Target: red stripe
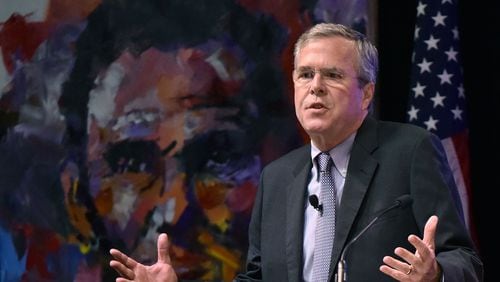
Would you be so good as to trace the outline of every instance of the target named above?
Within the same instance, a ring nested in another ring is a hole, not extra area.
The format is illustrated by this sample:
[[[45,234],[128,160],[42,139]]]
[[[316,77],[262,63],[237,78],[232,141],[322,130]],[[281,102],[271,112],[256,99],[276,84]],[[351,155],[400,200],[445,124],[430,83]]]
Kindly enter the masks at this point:
[[[477,236],[473,213],[475,209],[473,208],[472,203],[472,190],[470,178],[470,164],[469,145],[469,141],[468,130],[465,130],[452,136],[451,137],[456,153],[461,170],[466,190],[467,198],[466,200],[469,207],[469,211],[467,215],[469,224],[469,230],[472,238],[478,248],[479,248],[479,241]]]

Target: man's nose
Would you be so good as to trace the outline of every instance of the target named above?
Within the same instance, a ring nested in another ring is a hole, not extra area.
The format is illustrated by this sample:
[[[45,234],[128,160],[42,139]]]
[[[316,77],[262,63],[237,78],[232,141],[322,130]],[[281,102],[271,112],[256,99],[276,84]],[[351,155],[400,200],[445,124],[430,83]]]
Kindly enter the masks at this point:
[[[322,95],[326,92],[323,79],[320,72],[316,72],[312,80],[311,79],[310,90],[310,94],[320,96],[318,95]]]

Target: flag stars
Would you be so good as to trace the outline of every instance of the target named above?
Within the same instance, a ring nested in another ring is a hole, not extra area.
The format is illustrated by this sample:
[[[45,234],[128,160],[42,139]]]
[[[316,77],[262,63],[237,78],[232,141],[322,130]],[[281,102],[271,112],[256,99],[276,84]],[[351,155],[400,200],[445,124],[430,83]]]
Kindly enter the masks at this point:
[[[452,29],[453,37],[454,39],[458,40],[459,38],[459,32],[457,27],[455,27]]]
[[[435,38],[431,35],[429,39],[424,41],[427,45],[427,50],[430,50],[434,48],[434,49],[438,49],[437,44],[440,40]]]
[[[416,120],[417,120],[417,116],[419,109],[417,109],[412,105],[410,110],[407,112],[409,116],[409,120],[410,122],[415,119]]]
[[[445,22],[443,21],[448,17],[446,16],[441,14],[441,12],[438,12],[436,16],[432,17],[432,18],[434,21],[434,27],[439,26],[437,25],[441,25],[445,26]]]
[[[425,15],[425,9],[427,5],[428,4],[424,4],[421,2],[419,2],[417,8],[417,17],[421,15]]]
[[[461,85],[458,88],[458,93],[459,91],[458,96],[460,98],[465,98],[465,96],[463,84],[459,84]]]
[[[444,84],[447,83],[451,84],[451,77],[454,75],[452,74],[447,73],[446,69],[445,69],[442,74],[437,75],[440,79],[440,84]]]
[[[436,125],[438,121],[439,120],[435,120],[431,115],[428,120],[424,122],[425,126],[426,124],[427,130],[432,130],[430,129],[437,130],[437,126]]]
[[[418,98],[416,97],[420,96],[424,97],[424,89],[427,87],[424,85],[420,85],[420,84],[418,81],[417,84],[414,88],[412,88],[415,94],[415,98]]]
[[[454,50],[453,46],[447,51],[445,51],[445,52],[447,56],[448,61],[452,61],[453,60],[457,62],[458,62],[457,60],[457,56],[458,52]]]
[[[424,57],[422,61],[422,62],[418,64],[416,65],[418,65],[420,69],[420,73],[422,74],[423,73],[426,71],[429,71],[427,72],[431,73],[430,66],[432,63],[433,62],[428,62]]]
[[[438,93],[440,92],[436,92],[436,95],[434,97],[430,98],[433,102],[434,103],[433,106],[435,109],[438,105],[439,106],[445,107],[444,106],[443,100],[447,97],[446,96],[442,96]]]
[[[462,116],[463,110],[461,110],[458,106],[458,105],[454,108],[456,109],[452,109],[451,111],[453,114],[454,119],[462,120]]]
[[[458,41],[460,36],[456,20],[455,7],[458,1],[452,0],[436,0],[432,5],[430,0],[417,0],[417,15],[414,28],[414,49],[412,54],[412,72],[411,83],[407,93],[409,99],[405,114],[406,121],[419,126],[444,138],[466,125],[467,111],[464,105],[464,87],[461,83],[463,71],[460,66],[461,54]]]

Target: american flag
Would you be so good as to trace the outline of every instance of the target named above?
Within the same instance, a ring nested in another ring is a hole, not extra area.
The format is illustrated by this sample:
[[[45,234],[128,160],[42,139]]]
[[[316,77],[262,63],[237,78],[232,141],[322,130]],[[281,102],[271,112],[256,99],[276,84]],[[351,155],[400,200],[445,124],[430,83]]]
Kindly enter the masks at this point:
[[[423,127],[439,136],[444,146],[450,166],[453,171],[458,190],[452,192],[468,229],[474,238],[470,209],[471,190],[469,172],[469,158],[468,129],[464,88],[462,82],[462,70],[459,52],[458,11],[458,0],[420,0],[417,7],[417,14],[414,35],[414,51],[412,57],[412,66],[411,87],[407,115],[407,122]]]

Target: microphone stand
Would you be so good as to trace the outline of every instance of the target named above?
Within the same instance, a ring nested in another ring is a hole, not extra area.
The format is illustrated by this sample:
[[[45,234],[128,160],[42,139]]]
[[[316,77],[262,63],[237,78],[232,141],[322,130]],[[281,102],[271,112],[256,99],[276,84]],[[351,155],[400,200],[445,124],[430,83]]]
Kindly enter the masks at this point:
[[[375,218],[370,221],[368,225],[361,230],[352,240],[348,242],[341,254],[341,256],[337,265],[337,273],[335,276],[335,282],[347,282],[347,270],[345,258],[346,253],[350,246],[363,234],[382,216],[388,212],[396,208],[401,207],[405,207],[410,204],[411,204],[412,200],[411,195],[406,194],[401,196],[396,200],[394,204],[380,212]]]

